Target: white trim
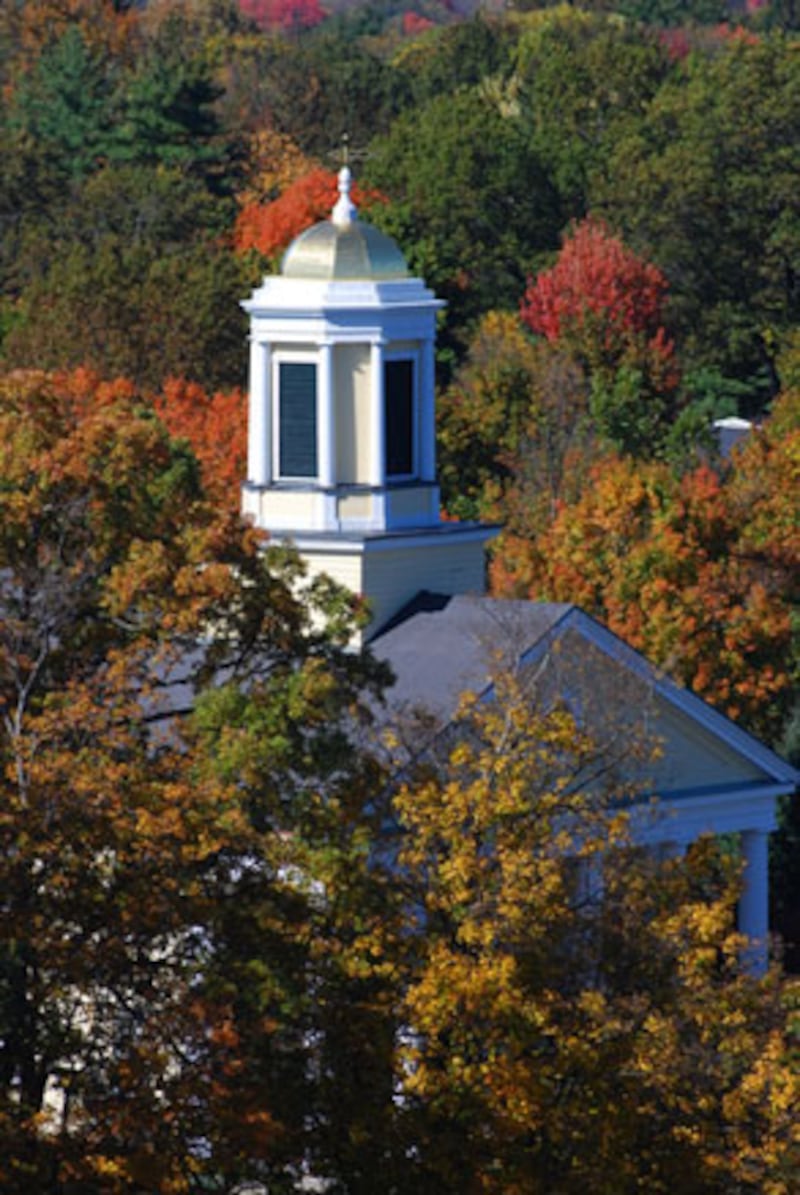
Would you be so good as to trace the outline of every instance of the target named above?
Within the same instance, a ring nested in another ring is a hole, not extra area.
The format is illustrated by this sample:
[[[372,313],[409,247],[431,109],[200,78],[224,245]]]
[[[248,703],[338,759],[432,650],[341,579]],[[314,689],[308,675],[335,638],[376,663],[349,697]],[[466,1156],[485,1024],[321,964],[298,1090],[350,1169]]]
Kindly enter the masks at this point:
[[[655,695],[766,774],[771,779],[785,786],[781,791],[790,792],[800,783],[800,773],[764,744],[689,690],[680,686],[614,633],[576,606],[571,606],[552,628],[522,656],[522,664],[536,662],[567,629],[574,629],[602,652],[651,686]]]
[[[418,391],[420,447],[419,474],[422,481],[436,482],[436,428],[435,405],[435,343],[433,338],[427,338],[420,344],[419,357],[419,372]]]
[[[362,534],[357,531],[345,531],[329,537],[298,529],[288,529],[275,533],[273,538],[291,542],[300,552],[309,551],[348,555],[388,551],[410,547],[439,548],[457,540],[463,543],[484,542],[500,533],[498,527],[485,525],[467,525],[452,523],[445,523],[419,531],[406,531],[402,530]]]
[[[370,415],[369,484],[379,490],[384,488],[386,483],[385,464],[386,447],[385,438],[384,356],[385,342],[382,338],[373,338],[370,343],[370,394],[369,411]]]
[[[317,421],[317,472],[320,486],[331,489],[336,483],[336,424],[333,382],[333,345],[329,339],[320,343],[318,350],[317,383],[316,391],[317,405],[316,417]],[[329,522],[326,516],[325,525]]]
[[[738,930],[750,939],[745,955],[750,971],[763,975],[768,963],[769,919],[769,907],[768,838],[765,832],[749,830],[742,833],[741,842],[744,865],[738,911]]]
[[[637,841],[652,845],[674,841],[689,843],[704,834],[720,835],[753,831],[769,834],[776,828],[776,800],[792,790],[781,784],[765,784],[757,787],[730,788],[713,794],[688,792],[676,798],[654,794],[649,801],[645,798],[636,799],[630,807],[631,827]]]
[[[247,480],[257,486],[268,486],[272,479],[272,427],[271,406],[272,384],[271,345],[251,336],[249,360],[248,419],[248,451]]]
[[[325,311],[348,312],[362,312],[366,310],[402,310],[432,313],[446,305],[418,278],[376,281],[364,280],[324,280],[289,278],[279,275],[269,275],[241,304],[244,310],[253,317],[272,316],[281,319],[294,312],[301,312],[307,316],[324,316]]]

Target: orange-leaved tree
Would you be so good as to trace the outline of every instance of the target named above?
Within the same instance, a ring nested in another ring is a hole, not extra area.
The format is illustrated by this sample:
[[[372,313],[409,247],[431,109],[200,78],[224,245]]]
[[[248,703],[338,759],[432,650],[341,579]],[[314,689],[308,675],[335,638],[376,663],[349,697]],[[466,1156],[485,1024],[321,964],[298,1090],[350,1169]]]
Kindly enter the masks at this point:
[[[240,253],[253,249],[267,258],[274,258],[289,246],[292,240],[310,225],[329,216],[337,198],[337,174],[317,166],[290,184],[279,197],[265,205],[250,203],[245,205],[238,214],[234,232],[234,246]],[[377,192],[362,190],[356,185],[351,193],[356,204],[375,202],[379,199]]]
[[[260,126],[248,136],[246,149],[247,171],[246,187],[237,194],[237,201],[242,208],[252,204],[267,204],[300,178],[316,168],[317,163],[303,152],[291,137],[270,125]]]
[[[702,465],[679,478],[665,464],[610,457],[594,464],[579,498],[561,504],[549,528],[526,530],[524,506],[520,505],[493,557],[492,576],[496,592],[573,601],[598,617],[649,658],[733,717],[775,742],[791,705],[798,664],[793,622],[800,572],[796,505],[793,498],[800,480],[798,398],[787,394],[767,423],[737,452],[727,473]]]
[[[280,1181],[307,1156],[308,1108],[327,1106],[311,1064],[327,993],[337,990],[348,1007],[355,990],[337,968],[336,934],[348,942],[353,976],[375,933],[354,934],[349,878],[372,892],[364,863],[369,836],[355,776],[366,767],[349,738],[359,722],[361,685],[376,688],[380,672],[348,647],[353,625],[349,598],[326,581],[303,585],[301,567],[291,554],[270,548],[202,489],[197,462],[128,382],[101,383],[86,371],[57,375],[16,372],[0,378],[0,885],[0,1186],[11,1195],[77,1190],[185,1192],[208,1178],[236,1182],[251,1163]],[[259,1061],[258,1081],[253,1088],[233,1044],[245,1037]],[[340,894],[335,907],[312,901],[323,881]],[[333,1089],[332,1065],[348,1066],[346,1045],[330,1055],[325,1073]],[[191,711],[209,685],[212,692],[197,723]],[[381,1023],[381,1004],[364,1011],[373,1028]]]
[[[172,378],[166,380],[155,400],[155,408],[173,437],[187,440],[202,469],[204,487],[211,496],[234,511],[241,505],[239,489],[246,473],[247,435],[246,395],[240,390],[218,391],[210,395],[198,384],[182,379]]]

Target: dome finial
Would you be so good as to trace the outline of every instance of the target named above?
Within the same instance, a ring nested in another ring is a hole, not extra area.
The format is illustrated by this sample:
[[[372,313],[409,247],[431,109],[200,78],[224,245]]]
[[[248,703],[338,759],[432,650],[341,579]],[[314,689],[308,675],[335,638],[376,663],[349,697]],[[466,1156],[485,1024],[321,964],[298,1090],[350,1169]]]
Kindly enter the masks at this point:
[[[331,219],[335,225],[346,225],[355,221],[358,216],[357,209],[350,197],[350,190],[352,175],[348,164],[349,154],[349,138],[346,132],[342,139],[342,148],[343,164],[338,175],[338,183],[339,197],[332,211]]]

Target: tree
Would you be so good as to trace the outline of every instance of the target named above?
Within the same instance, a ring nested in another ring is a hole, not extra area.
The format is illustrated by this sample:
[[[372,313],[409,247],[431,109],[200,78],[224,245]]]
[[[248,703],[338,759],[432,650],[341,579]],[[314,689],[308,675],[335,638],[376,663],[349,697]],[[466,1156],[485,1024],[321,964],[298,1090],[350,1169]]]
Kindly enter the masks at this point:
[[[609,212],[629,242],[659,266],[670,283],[669,316],[688,366],[716,366],[722,374],[750,383],[751,398],[740,414],[758,414],[776,389],[774,357],[782,335],[798,322],[796,276],[798,235],[796,163],[798,68],[792,45],[780,36],[769,36],[754,45],[739,38],[709,53],[689,56],[682,71],[665,83],[639,123],[617,140],[604,184],[595,191],[596,210]]]
[[[376,836],[385,825],[384,777],[353,736],[363,673],[351,658],[350,684],[335,684],[323,668],[305,668],[281,685],[262,685],[247,695],[229,688],[208,695],[200,707],[198,724],[207,768],[240,794],[252,831],[236,853],[218,863],[218,900],[205,923],[214,948],[205,961],[197,997],[228,1012],[226,1050],[210,1052],[209,1063],[214,1079],[205,1132],[210,1156],[206,1172],[223,1175],[227,1183],[258,1178],[271,1188],[292,1190],[298,1173],[307,1171],[343,1190],[369,1193],[378,1170],[389,1179],[403,1158],[394,1123],[395,944],[399,937],[394,884],[380,857]]]
[[[589,374],[591,389],[590,409],[599,430],[615,445],[636,455],[649,455],[658,450],[675,415],[675,393],[679,375],[673,359],[673,346],[662,323],[667,281],[658,269],[633,254],[602,222],[590,218],[573,227],[553,267],[530,280],[521,306],[522,319],[535,332],[574,355]]]
[[[241,0],[241,11],[262,29],[286,31],[301,29],[312,28],[323,20],[325,15],[318,0]]]
[[[690,688],[769,741],[776,742],[791,707],[796,663],[793,628],[797,567],[794,515],[786,496],[796,488],[795,431],[788,440],[767,425],[735,460],[727,477],[704,464],[678,478],[668,467],[611,457],[594,464],[580,497],[561,505],[548,529],[535,528],[536,540],[524,529],[524,509],[498,545],[491,568],[497,592],[576,602]]]
[[[224,134],[216,107],[223,90],[215,80],[208,50],[192,48],[191,23],[180,10],[174,10],[160,22],[137,58],[133,71],[125,78],[117,95],[117,115],[109,157],[113,163],[179,167],[198,175],[211,189],[231,193],[237,180],[240,152],[235,139]]]
[[[237,126],[253,132],[266,124],[292,139],[303,153],[329,166],[338,166],[342,135],[347,134],[354,149],[363,150],[375,134],[383,132],[409,99],[404,77],[357,38],[329,26],[329,21],[295,39],[257,37],[246,48],[246,52],[231,56],[226,104]]]
[[[336,174],[319,167],[304,173],[290,184],[279,197],[266,205],[248,204],[242,208],[237,217],[234,238],[235,247],[240,253],[254,248],[262,256],[272,259],[288,247],[293,239],[312,224],[329,217],[338,195]],[[355,185],[352,192],[356,205],[374,203],[379,198],[374,191],[369,192]]]
[[[311,585],[300,600],[301,568],[289,553],[264,552],[255,535],[205,498],[191,454],[173,440],[128,383],[102,384],[82,371],[66,376],[8,374],[0,391],[2,493],[0,663],[0,750],[2,754],[2,937],[0,941],[0,1176],[7,1191],[187,1191],[205,1175],[234,1174],[270,1144],[269,1163],[277,1174],[303,1162],[307,1126],[293,1139],[291,1110],[280,1105],[281,1082],[311,1085],[309,1001],[327,992],[309,935],[319,878],[311,863],[334,869],[350,841],[350,863],[364,856],[365,822],[359,818],[355,778],[362,764],[349,739],[359,719],[359,694],[374,692],[382,672],[346,647],[353,627],[349,599],[327,583]],[[283,954],[247,956],[249,926],[234,915],[272,908],[295,911],[279,929]],[[258,1104],[251,1117],[229,1115],[250,1081],[231,1052],[232,1035],[249,1027],[259,1059]],[[252,982],[257,968],[296,986],[298,1003],[259,1005]],[[185,719],[200,689],[220,674],[225,680],[194,730]],[[324,845],[313,829],[317,809],[332,833]],[[293,1144],[273,1151],[269,1122]],[[319,944],[333,974],[340,954]],[[349,813],[336,813],[337,785]],[[248,1001],[259,1007],[255,1021],[247,1021]],[[297,1048],[289,1058],[280,1043],[292,1040]],[[332,802],[318,806],[324,782]]]
[[[671,72],[669,59],[659,41],[636,24],[619,20],[615,13],[597,12],[561,4],[525,14],[521,21],[513,59],[513,96],[537,154],[557,187],[565,219],[580,220],[596,206],[596,188],[608,169],[609,158],[620,137],[631,124],[636,125]]]
[[[524,504],[526,529],[532,530],[540,514],[543,527],[550,521],[554,503],[573,490],[572,479],[580,476],[579,458],[588,461],[595,438],[589,415],[589,390],[586,375],[574,357],[553,345],[532,339],[516,314],[491,311],[480,321],[464,361],[438,402],[440,474],[446,508],[457,517],[506,519],[513,504]]]
[[[694,0],[689,4],[678,4],[671,0],[623,0],[619,10],[630,20],[645,23],[649,25],[662,25],[667,27],[706,26],[714,26],[724,21],[730,14],[730,9],[718,0]]]
[[[574,226],[554,266],[529,283],[522,305],[523,319],[533,330],[550,340],[571,343],[587,364],[614,366],[642,336],[665,356],[670,346],[664,344],[663,309],[667,286],[663,274],[652,264],[641,261],[600,221],[589,218]]]
[[[248,138],[247,155],[248,168],[245,185],[236,197],[241,208],[254,204],[267,204],[314,168],[316,164],[304,154],[288,135],[279,133],[274,127],[260,127]]]
[[[421,106],[437,96],[451,95],[460,89],[482,86],[490,79],[507,77],[512,71],[512,52],[516,39],[512,25],[478,10],[471,17],[438,28],[435,34],[415,41],[398,51],[394,60],[396,69],[408,77],[414,105]]]
[[[58,40],[44,48],[30,76],[18,85],[8,118],[12,127],[36,143],[62,177],[84,177],[95,168],[108,149],[112,133],[109,106],[112,84],[109,62],[90,50],[79,27],[71,25]]]
[[[464,343],[476,319],[487,310],[514,306],[539,255],[554,244],[559,222],[556,198],[551,184],[515,116],[474,88],[435,98],[420,109],[398,118],[385,138],[376,138],[367,163],[366,180],[388,196],[389,203],[375,212],[373,222],[398,240],[414,273],[422,276],[447,303],[447,320],[441,342],[445,349],[463,354]]]
[[[463,709],[447,764],[407,784],[396,801],[405,832],[400,855],[403,880],[416,913],[414,947],[403,1005],[406,1014],[404,1097],[417,1129],[417,1190],[608,1193],[642,1188],[700,1193],[791,1189],[799,1147],[790,1109],[799,1089],[792,1058],[791,992],[784,1007],[779,984],[754,982],[739,970],[737,939],[731,929],[736,886],[708,843],[697,844],[686,860],[660,864],[634,850],[627,835],[623,796],[608,779],[608,761],[563,707],[548,710],[532,702],[528,680],[504,677],[492,702],[473,702]]]
[[[53,213],[29,213],[19,234],[23,243],[13,263],[13,284],[19,317],[4,346],[8,364],[28,367],[90,366],[107,377],[123,375],[156,390],[169,375],[201,378],[207,386],[232,386],[242,381],[243,316],[237,304],[253,277],[226,245],[222,235],[232,207],[176,168],[109,167],[93,175]]]
[[[173,437],[187,440],[202,469],[204,490],[212,497],[233,511],[240,508],[240,483],[246,472],[247,446],[247,422],[246,395],[240,390],[208,394],[197,384],[178,379],[166,379],[161,394],[155,398],[155,408]]]

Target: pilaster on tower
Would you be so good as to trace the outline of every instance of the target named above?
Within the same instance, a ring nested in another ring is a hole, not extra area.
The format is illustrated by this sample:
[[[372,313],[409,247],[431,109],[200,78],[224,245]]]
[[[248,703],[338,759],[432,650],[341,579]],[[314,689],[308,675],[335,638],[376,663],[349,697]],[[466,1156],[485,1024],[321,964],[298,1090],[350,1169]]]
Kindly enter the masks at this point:
[[[376,632],[422,588],[451,594],[484,591],[484,545],[495,529],[482,525],[441,522],[435,464],[434,354],[437,312],[443,305],[420,279],[412,277],[395,241],[360,219],[351,197],[351,173],[346,165],[339,173],[339,196],[330,217],[302,233],[286,251],[279,274],[268,276],[243,304],[250,317],[248,476],[243,486],[243,511],[274,538],[293,541],[313,573],[324,571],[369,601],[372,614],[368,635]]]

